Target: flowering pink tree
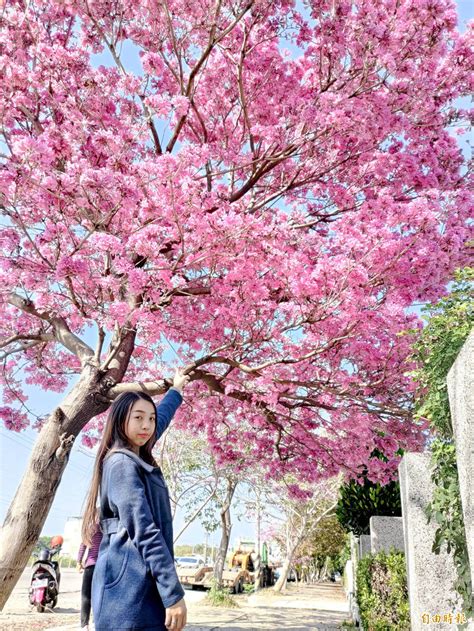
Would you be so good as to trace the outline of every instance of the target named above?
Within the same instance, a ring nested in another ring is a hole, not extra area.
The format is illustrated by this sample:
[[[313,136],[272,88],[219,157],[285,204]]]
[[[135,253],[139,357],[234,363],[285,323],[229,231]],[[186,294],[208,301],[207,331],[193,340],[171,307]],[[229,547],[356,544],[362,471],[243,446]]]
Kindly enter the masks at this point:
[[[278,544],[283,557],[283,561],[279,576],[274,586],[274,591],[278,592],[285,588],[290,571],[298,556],[298,551],[313,538],[323,522],[333,515],[338,499],[338,490],[341,481],[338,476],[312,485],[310,489],[300,489],[299,494],[292,497],[288,494],[288,480],[280,484],[280,490],[276,485],[268,501],[270,512],[278,525],[273,538]]]
[[[233,462],[227,466],[217,463],[211,447],[203,434],[198,435],[194,429],[190,431],[181,431],[173,426],[160,441],[160,445],[157,451],[157,460],[168,482],[173,516],[178,506],[185,512],[185,523],[179,532],[174,532],[174,544],[179,539],[191,523],[198,518],[208,531],[213,531],[220,527],[221,531],[214,570],[214,577],[221,586],[232,526],[231,508],[236,490],[240,483],[245,481],[239,473],[242,469]]]
[[[1,14],[1,121],[3,137],[0,182],[3,212],[1,289],[4,404],[0,412],[7,427],[18,432],[30,423],[24,383],[68,394],[44,422],[27,470],[7,516],[2,537],[7,549],[0,561],[5,600],[39,534],[66,462],[67,450],[82,429],[123,389],[143,387],[157,395],[166,389],[163,353],[168,341],[177,348],[193,379],[185,421],[205,429],[218,457],[227,463],[245,457],[270,468],[274,476],[290,472],[308,480],[334,475],[342,467],[354,471],[376,446],[391,456],[399,444],[415,449],[421,438],[410,417],[411,386],[404,366],[409,344],[399,332],[418,323],[405,309],[417,301],[437,297],[453,267],[463,264],[470,200],[462,169],[462,156],[449,127],[461,130],[465,116],[452,101],[471,90],[472,49],[457,31],[453,0],[308,0],[299,9],[292,0],[171,0],[131,2],[116,0],[9,0]],[[397,460],[392,458],[387,468],[372,475],[387,476]]]

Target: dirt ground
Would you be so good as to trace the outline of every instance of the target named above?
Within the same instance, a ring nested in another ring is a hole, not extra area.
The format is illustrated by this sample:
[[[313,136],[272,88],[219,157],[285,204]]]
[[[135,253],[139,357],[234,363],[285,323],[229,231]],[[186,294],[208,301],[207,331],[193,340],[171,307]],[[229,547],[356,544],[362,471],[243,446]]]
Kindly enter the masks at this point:
[[[238,607],[229,609],[209,606],[205,600],[205,592],[186,590],[186,599],[188,610],[188,624],[185,631],[211,631],[222,629],[229,631],[277,631],[285,629],[289,631],[334,631],[340,629],[342,621],[349,619],[346,599],[339,584],[327,583],[325,584],[296,586],[290,583],[288,590],[280,594],[276,594],[271,590],[262,590],[256,594],[244,594],[236,597]],[[64,570],[61,585],[60,599],[57,607],[53,611],[41,614],[32,609],[28,602],[28,591],[29,573],[25,571],[0,616],[0,631],[67,631],[79,628],[79,617],[81,576],[75,570]]]

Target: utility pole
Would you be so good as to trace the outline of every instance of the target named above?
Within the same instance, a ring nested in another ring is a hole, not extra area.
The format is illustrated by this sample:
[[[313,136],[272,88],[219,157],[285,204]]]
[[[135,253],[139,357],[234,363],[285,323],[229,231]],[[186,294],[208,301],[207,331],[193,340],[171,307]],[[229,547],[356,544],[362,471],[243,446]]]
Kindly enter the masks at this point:
[[[209,534],[207,530],[206,531],[205,538],[204,555],[203,553],[204,558],[204,562],[206,566],[207,564],[207,558],[208,542],[208,538]]]
[[[256,592],[260,589],[261,571],[261,513],[260,492],[257,488],[256,495],[256,561],[254,571],[255,573],[254,590]]]

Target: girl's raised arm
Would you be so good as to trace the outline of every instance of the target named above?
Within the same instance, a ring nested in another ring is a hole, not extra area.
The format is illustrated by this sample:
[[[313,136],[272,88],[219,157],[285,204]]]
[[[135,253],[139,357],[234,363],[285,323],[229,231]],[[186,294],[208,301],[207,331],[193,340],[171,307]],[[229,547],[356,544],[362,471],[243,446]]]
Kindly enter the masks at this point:
[[[181,371],[177,368],[173,381],[173,385],[157,407],[156,434],[157,441],[167,428],[169,425],[176,411],[183,401],[183,397],[182,393],[184,388],[189,381],[189,376],[183,375]]]

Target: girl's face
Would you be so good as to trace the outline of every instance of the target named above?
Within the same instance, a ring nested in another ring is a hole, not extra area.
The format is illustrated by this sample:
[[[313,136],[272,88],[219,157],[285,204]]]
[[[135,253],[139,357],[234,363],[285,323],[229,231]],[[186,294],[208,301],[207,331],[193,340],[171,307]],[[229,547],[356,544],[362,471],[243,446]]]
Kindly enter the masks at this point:
[[[138,454],[140,447],[144,446],[153,435],[155,431],[156,417],[155,407],[148,401],[139,398],[132,406],[130,410],[129,417],[125,425],[124,431],[127,438],[134,451]]]

